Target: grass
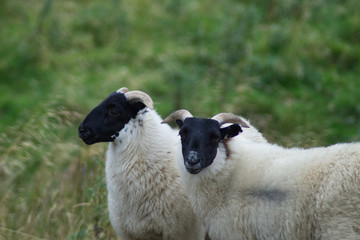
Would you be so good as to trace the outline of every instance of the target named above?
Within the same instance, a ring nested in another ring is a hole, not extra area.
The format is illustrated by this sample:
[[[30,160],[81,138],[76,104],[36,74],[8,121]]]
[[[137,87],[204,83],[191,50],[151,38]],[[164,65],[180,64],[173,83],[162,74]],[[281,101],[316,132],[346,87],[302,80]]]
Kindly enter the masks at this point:
[[[245,116],[272,142],[287,146],[311,147],[359,140],[360,113],[358,80],[360,65],[360,24],[357,18],[360,7],[358,0],[332,1],[319,0],[298,2],[289,0],[273,1],[186,1],[164,0],[153,2],[138,0],[107,1],[91,0],[72,1],[34,0],[4,0],[0,9],[0,136],[0,239],[117,239],[107,217],[106,189],[104,178],[104,156],[106,144],[85,146],[77,136],[77,127],[87,113],[110,93],[123,86],[144,91],[152,96],[157,110],[164,117],[175,109],[187,108],[195,115],[208,117],[220,112],[228,111]]]

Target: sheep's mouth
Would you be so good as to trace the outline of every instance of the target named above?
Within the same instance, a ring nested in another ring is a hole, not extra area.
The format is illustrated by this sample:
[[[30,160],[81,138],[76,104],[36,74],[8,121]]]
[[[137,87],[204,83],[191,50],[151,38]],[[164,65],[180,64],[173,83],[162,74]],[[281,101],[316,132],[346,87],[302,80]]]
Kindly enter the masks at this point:
[[[186,168],[187,171],[191,174],[196,174],[200,172],[201,170],[201,168],[197,169],[190,168]]]
[[[90,136],[80,136],[80,137],[83,141],[85,143],[88,145],[90,145],[101,142],[114,142],[116,138],[112,137],[114,136],[109,137],[98,135],[94,135]]]
[[[101,142],[98,135],[91,134],[91,132],[90,131],[84,132],[86,131],[79,131],[79,136],[83,141],[85,143],[88,145],[90,145],[94,144],[98,142]]]
[[[94,144],[98,142],[96,139],[97,138],[82,137],[80,135],[80,137],[83,141],[85,143],[88,145],[90,145]]]
[[[191,174],[195,174],[199,173],[202,169],[200,163],[195,164],[193,165],[186,162],[185,163],[185,167],[187,171]]]
[[[114,134],[112,134],[112,131],[104,132],[100,132],[86,126],[85,124],[81,123],[78,129],[79,136],[83,141],[85,143],[88,145],[91,145],[100,142],[112,142],[118,137],[119,133],[117,132]]]

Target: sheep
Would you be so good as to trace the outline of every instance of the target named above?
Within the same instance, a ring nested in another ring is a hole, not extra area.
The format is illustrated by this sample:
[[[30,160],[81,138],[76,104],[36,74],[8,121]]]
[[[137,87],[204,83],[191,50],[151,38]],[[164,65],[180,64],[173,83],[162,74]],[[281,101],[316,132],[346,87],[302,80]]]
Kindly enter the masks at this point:
[[[296,148],[285,148],[265,141],[259,142],[252,141],[241,135],[242,127],[249,127],[242,119],[232,114],[219,114],[209,119],[195,118],[187,110],[177,110],[162,122],[169,122],[175,120],[180,128],[181,144],[177,157],[180,170],[180,175],[194,211],[200,218],[204,224],[211,240],[225,239],[360,239],[360,143],[335,144],[331,146],[306,149]],[[225,122],[234,124],[224,128],[220,128]]]
[[[108,207],[110,221],[116,233],[124,240],[143,239],[150,240],[165,239],[163,240],[205,239],[204,227],[192,210],[190,202],[184,191],[175,159],[176,148],[180,143],[176,131],[165,125],[161,124],[162,119],[153,108],[153,101],[146,93],[139,91],[130,91],[126,88],[121,88],[109,96],[89,113],[79,127],[79,136],[86,144],[90,145],[99,142],[109,142],[106,158],[105,172],[108,195]]]

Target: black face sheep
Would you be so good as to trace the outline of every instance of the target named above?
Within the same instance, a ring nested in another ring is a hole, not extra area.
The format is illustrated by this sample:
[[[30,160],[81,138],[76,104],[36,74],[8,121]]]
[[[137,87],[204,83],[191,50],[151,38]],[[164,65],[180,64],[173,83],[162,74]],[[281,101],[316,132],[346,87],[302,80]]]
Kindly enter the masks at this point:
[[[179,142],[176,131],[172,130],[169,126],[160,124],[162,120],[153,108],[152,99],[145,93],[138,91],[129,91],[125,87],[113,93],[89,113],[79,127],[79,135],[87,145],[99,142],[110,142],[107,153],[105,170],[108,195],[108,206],[111,223],[116,232],[123,240],[132,239],[175,239],[179,240],[190,239],[205,239],[205,234],[203,226],[193,212],[188,198],[183,189],[175,159],[175,153]]]
[[[247,130],[240,127],[247,127],[241,118],[231,114],[219,114],[211,119],[194,118],[187,110],[179,110],[170,115],[163,122],[176,121],[179,126],[182,146],[177,156],[178,164],[183,166],[180,170],[180,174],[194,210],[204,223],[212,240],[233,239],[360,239],[360,143],[338,144],[332,146],[307,149],[292,148],[288,149],[265,142],[254,142],[242,136]],[[224,123],[235,123],[222,129]]]

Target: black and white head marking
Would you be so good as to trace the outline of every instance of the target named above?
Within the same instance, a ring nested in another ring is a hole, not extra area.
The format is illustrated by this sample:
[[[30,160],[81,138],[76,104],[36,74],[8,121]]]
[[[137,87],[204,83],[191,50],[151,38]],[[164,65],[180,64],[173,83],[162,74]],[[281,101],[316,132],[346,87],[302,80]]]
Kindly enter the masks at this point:
[[[119,136],[119,132],[128,124],[130,120],[135,118],[140,110],[146,107],[145,103],[137,99],[129,101],[129,100],[124,93],[118,91],[111,94],[89,113],[79,127],[79,136],[85,143],[89,145],[100,142],[112,142]],[[136,91],[137,95],[139,91]]]
[[[233,124],[224,128],[220,128],[220,125],[218,121],[212,119],[196,118],[187,118],[183,121],[179,120],[176,121],[180,128],[179,135],[181,136],[182,152],[184,160],[184,164],[187,171],[192,174],[196,174],[212,164],[217,154],[219,143],[225,139],[237,136],[242,130],[238,124]]]
[[[210,119],[193,117],[191,113],[185,109],[181,109],[174,112],[164,119],[162,123],[167,123],[175,120],[180,129],[179,134],[181,137],[183,160],[184,158],[184,164],[187,171],[192,174],[196,174],[212,164],[217,154],[219,143],[225,139],[228,139],[237,136],[243,129],[239,126],[245,127],[249,127],[240,117],[230,113],[220,113],[214,116]],[[229,126],[221,128],[221,126],[226,123],[234,123]]]

